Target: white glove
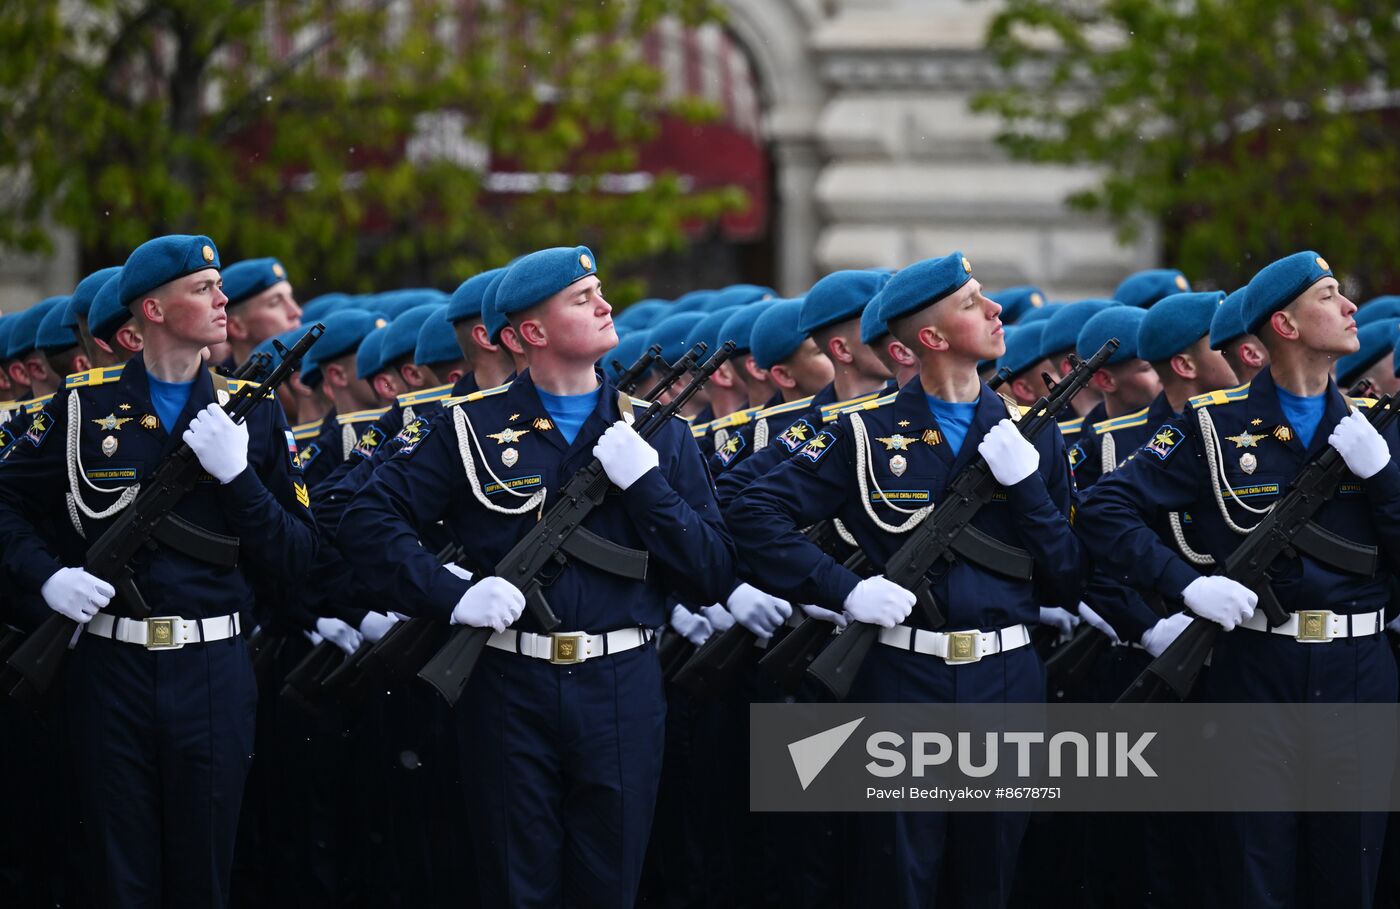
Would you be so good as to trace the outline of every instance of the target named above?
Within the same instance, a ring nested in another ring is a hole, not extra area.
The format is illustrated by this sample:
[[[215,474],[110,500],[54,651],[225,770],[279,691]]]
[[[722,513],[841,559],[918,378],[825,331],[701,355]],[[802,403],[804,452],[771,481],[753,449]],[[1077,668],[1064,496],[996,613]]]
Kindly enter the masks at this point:
[[[469,581],[473,578],[473,573],[467,569],[454,563],[444,563],[444,568],[457,577]]]
[[[710,624],[714,632],[721,633],[728,630],[735,622],[734,617],[722,606],[718,604],[714,604],[701,608],[700,613]]]
[[[769,639],[777,628],[791,615],[791,606],[788,601],[768,594],[746,583],[741,583],[729,596],[725,607],[735,620],[763,640]]]
[[[610,481],[620,489],[626,490],[638,479],[651,469],[658,466],[659,460],[657,451],[627,423],[620,420],[605,431],[599,438],[592,453],[601,462]]]
[[[353,654],[361,644],[363,639],[361,634],[345,622],[335,618],[321,617],[316,620],[316,631],[324,640],[328,640],[348,654]]]
[[[1186,612],[1180,612],[1168,617],[1161,619],[1143,633],[1140,642],[1150,655],[1155,658],[1161,655],[1192,621],[1192,616]]]
[[[372,643],[378,642],[391,627],[399,621],[397,617],[392,614],[387,614],[375,612],[368,612],[362,621],[359,630],[364,639]]]
[[[1221,576],[1203,576],[1191,582],[1183,591],[1183,600],[1191,611],[1202,617],[1218,623],[1228,632],[1251,616],[1257,604],[1257,593],[1229,578]]]
[[[831,623],[841,628],[845,628],[848,622],[846,615],[811,604],[799,604],[804,614],[811,618]]]
[[[670,620],[671,627],[678,633],[696,647],[703,645],[713,631],[709,622],[702,616],[678,604],[673,607]]]
[[[1024,438],[1010,418],[1004,418],[987,432],[978,446],[978,451],[987,462],[997,482],[1004,487],[1012,486],[1028,477],[1037,470],[1040,458],[1038,450]]]
[[[883,627],[894,627],[907,618],[916,602],[915,594],[879,575],[861,580],[847,597],[843,605],[844,610],[851,620],[863,623],[879,625]]]
[[[304,630],[303,633],[313,647],[317,646],[321,643],[323,639],[321,635],[314,631],[310,631]]]
[[[1080,602],[1078,606],[1079,616],[1085,623],[1107,636],[1115,643],[1121,643],[1120,639],[1111,625],[1108,623],[1084,602]]]
[[[1328,443],[1340,453],[1350,471],[1363,480],[1375,475],[1389,463],[1391,456],[1388,446],[1383,438],[1366,417],[1359,412],[1353,412],[1340,420],[1328,438]]]
[[[97,612],[106,607],[115,593],[113,586],[79,567],[66,567],[58,570],[45,581],[41,588],[41,595],[51,609],[81,624],[86,624]]]
[[[249,435],[246,423],[235,423],[219,405],[211,403],[192,419],[182,438],[195,452],[202,467],[223,485],[229,483],[246,469]]]
[[[487,576],[467,590],[455,606],[451,618],[451,624],[467,625],[492,629],[499,633],[515,622],[525,606],[525,597],[518,588],[499,576]]]
[[[1069,637],[1073,630],[1081,621],[1080,617],[1060,607],[1039,607],[1039,623],[1058,629],[1061,640]]]

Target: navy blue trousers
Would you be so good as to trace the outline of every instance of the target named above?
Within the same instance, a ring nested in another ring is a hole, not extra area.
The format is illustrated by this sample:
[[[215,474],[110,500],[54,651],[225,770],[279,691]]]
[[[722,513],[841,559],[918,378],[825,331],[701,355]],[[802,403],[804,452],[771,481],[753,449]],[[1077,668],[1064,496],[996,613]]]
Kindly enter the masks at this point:
[[[176,651],[150,652],[140,647],[84,634],[69,660],[67,699],[70,741],[77,774],[78,810],[93,905],[105,907],[221,907],[226,905],[240,805],[253,751],[257,688],[242,638],[188,646]]]
[[[1224,904],[1267,907],[1322,906],[1370,907],[1374,903],[1387,818],[1385,813],[1277,813],[1222,814],[1216,817],[1221,859],[1221,894]],[[1219,635],[1206,681],[1208,697],[1215,702],[1333,703],[1394,703],[1397,696],[1397,663],[1383,635],[1337,640],[1323,644],[1301,644],[1288,637],[1244,630]],[[1334,758],[1364,774],[1366,762],[1342,748]],[[1286,754],[1277,766],[1287,773]]]
[[[936,905],[1001,907],[1010,899],[1019,848],[1029,820],[1026,812],[979,813],[901,812],[856,814],[857,862],[850,875],[854,905],[927,909]],[[950,666],[939,658],[875,644],[847,700],[874,703],[1043,703],[1045,698],[1045,668],[1031,646],[969,664]]]
[[[465,785],[483,905],[521,907],[593,906],[629,909],[635,902],[654,811],[662,763],[666,709],[661,671],[653,643],[568,667],[488,648],[479,661],[457,711]]]

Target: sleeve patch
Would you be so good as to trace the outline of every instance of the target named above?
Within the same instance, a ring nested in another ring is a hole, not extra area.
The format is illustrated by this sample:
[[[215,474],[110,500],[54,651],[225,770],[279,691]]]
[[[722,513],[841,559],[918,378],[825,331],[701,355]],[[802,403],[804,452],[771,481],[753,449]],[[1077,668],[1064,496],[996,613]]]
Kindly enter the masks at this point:
[[[409,455],[428,437],[432,430],[432,426],[425,419],[417,418],[406,423],[400,432],[395,436],[394,441],[400,446],[397,453],[401,455]]]
[[[1067,453],[1070,467],[1074,470],[1084,458],[1085,454],[1081,443],[1076,442],[1073,446],[1069,448]]]
[[[285,429],[284,433],[290,465],[293,470],[300,470],[300,466],[298,460],[298,447],[294,435],[290,429]]]
[[[303,470],[312,463],[321,452],[321,447],[314,441],[310,443],[296,455],[296,460],[294,466],[298,469]]]
[[[806,444],[814,437],[815,431],[812,425],[805,419],[800,419],[792,424],[778,436],[778,440],[785,448],[790,455]]]
[[[351,454],[366,458],[370,458],[383,440],[383,431],[377,424],[373,424],[360,436]]]
[[[297,501],[305,508],[309,508],[309,495],[308,490],[305,484],[300,482],[294,482],[293,487]]]
[[[824,430],[814,437],[797,453],[796,457],[803,458],[812,463],[817,463],[836,444],[836,436],[829,431]]]
[[[1165,461],[1179,444],[1184,440],[1184,435],[1180,430],[1169,424],[1165,424],[1159,428],[1144,446],[1145,450],[1157,456],[1160,460]]]
[[[26,432],[24,438],[37,448],[42,444],[53,425],[55,419],[45,410],[35,415]]]
[[[727,467],[731,464],[746,445],[743,433],[734,433],[716,448],[715,456],[723,467]]]

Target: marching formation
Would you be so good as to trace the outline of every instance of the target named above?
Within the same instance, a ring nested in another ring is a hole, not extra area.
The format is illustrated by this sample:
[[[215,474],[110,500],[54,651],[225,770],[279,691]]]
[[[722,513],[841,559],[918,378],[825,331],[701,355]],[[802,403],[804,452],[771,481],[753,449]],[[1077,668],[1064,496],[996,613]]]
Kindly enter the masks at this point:
[[[6,906],[862,906],[1371,905],[1395,898],[1397,857],[1383,813],[1166,815],[981,813],[757,814],[748,809],[748,705],[758,702],[1396,702],[1395,597],[1400,550],[1400,297],[1352,304],[1323,257],[1307,250],[1271,262],[1235,293],[1197,292],[1178,270],[1132,274],[1108,299],[1052,304],[1037,287],[985,292],[962,251],[903,267],[833,272],[796,299],[746,284],[612,309],[588,247],[542,249],[467,279],[450,295],[427,289],[298,301],[288,269],[267,257],[224,265],[210,237],[156,237],[63,295],[0,319],[0,740],[0,764],[17,786],[0,844],[0,897]]]

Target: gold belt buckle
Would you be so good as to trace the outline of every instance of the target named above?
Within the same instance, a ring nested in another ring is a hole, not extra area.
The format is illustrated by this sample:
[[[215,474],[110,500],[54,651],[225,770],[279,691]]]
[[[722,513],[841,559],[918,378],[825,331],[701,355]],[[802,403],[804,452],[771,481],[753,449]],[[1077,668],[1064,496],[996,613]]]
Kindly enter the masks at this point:
[[[584,636],[582,633],[552,633],[551,638],[551,648],[550,663],[558,665],[567,665],[582,662],[582,640]]]
[[[1332,638],[1329,611],[1322,610],[1318,611],[1300,611],[1296,613],[1298,620],[1298,629],[1294,639],[1300,642],[1330,642]]]
[[[179,617],[153,617],[146,620],[147,638],[145,646],[147,650],[167,650],[180,649],[184,646],[184,642],[177,642],[175,638],[176,623],[180,621]]]
[[[981,656],[978,645],[981,632],[975,631],[949,632],[947,636],[948,650],[945,662],[949,664],[957,664],[975,662],[980,660]]]

